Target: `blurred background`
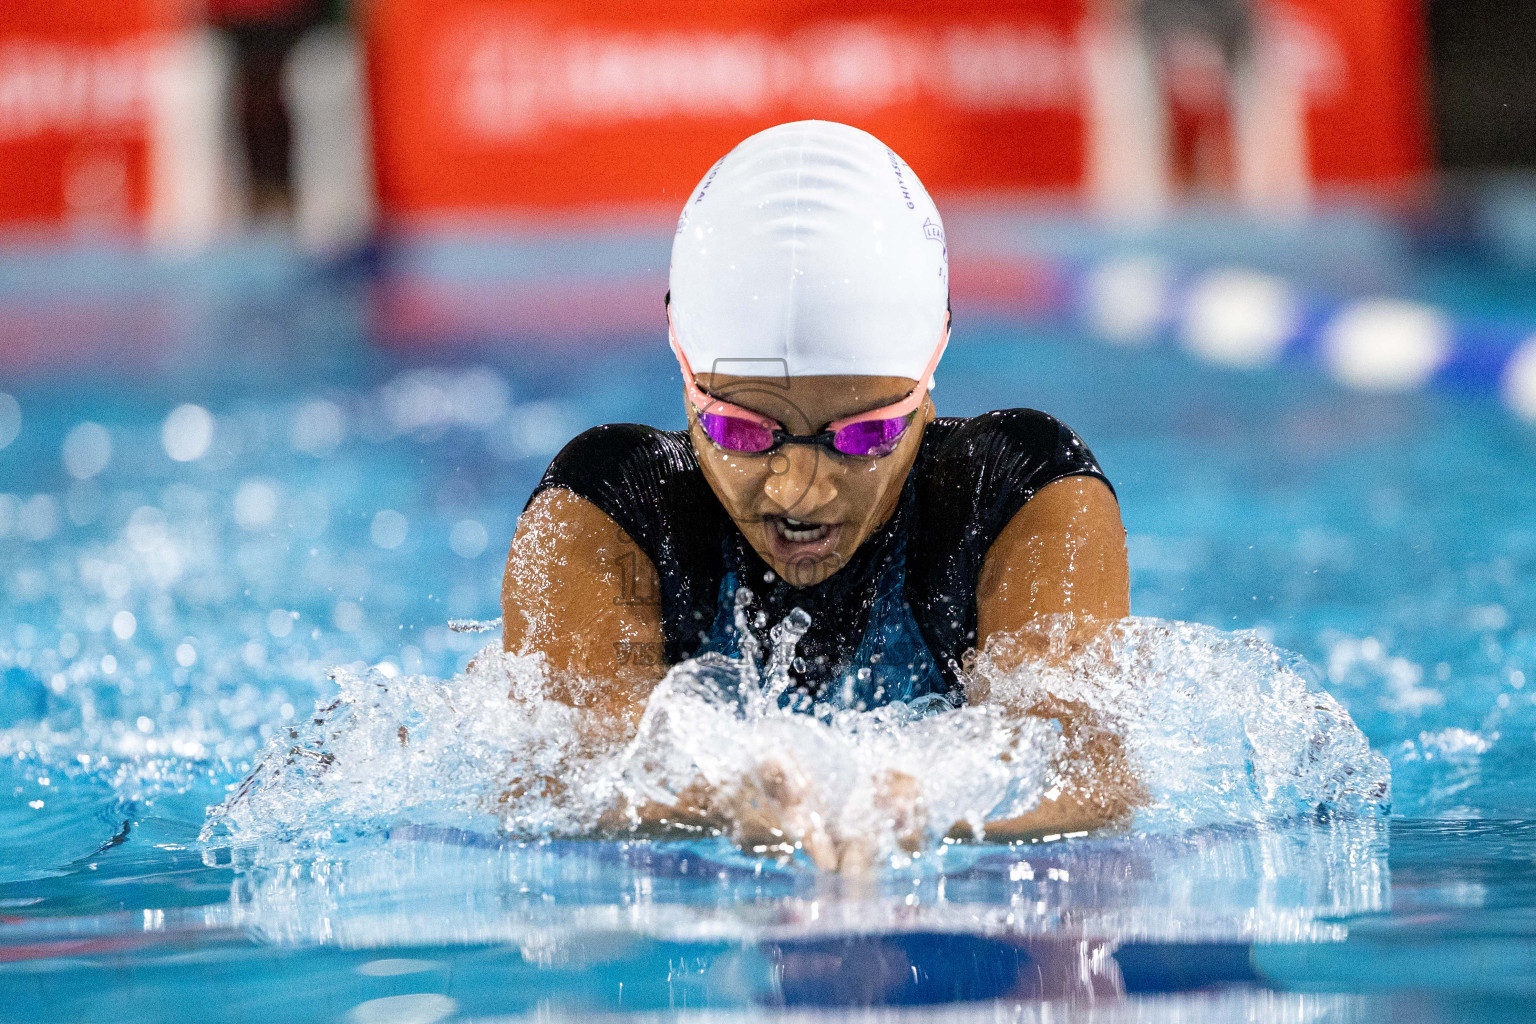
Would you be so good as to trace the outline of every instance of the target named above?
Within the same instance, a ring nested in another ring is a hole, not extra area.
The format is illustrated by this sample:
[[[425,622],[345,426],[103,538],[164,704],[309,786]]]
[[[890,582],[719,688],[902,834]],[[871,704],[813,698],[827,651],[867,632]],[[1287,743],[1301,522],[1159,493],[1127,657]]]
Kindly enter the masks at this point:
[[[908,159],[952,218],[957,298],[1033,314],[1062,313],[1060,290],[1042,296],[1040,274],[1070,273],[1125,242],[1175,261],[1108,279],[1113,306],[1153,302],[1161,275],[1228,262],[1284,277],[1289,285],[1335,297],[1343,290],[1416,291],[1404,255],[1428,235],[1464,254],[1476,248],[1514,267],[1536,263],[1536,202],[1522,175],[1536,160],[1536,94],[1527,85],[1536,9],[1486,0],[1026,0],[964,3],[674,0],[642,7],[582,0],[137,0],[85,9],[59,0],[13,0],[0,31],[0,251],[32,261],[0,279],[0,371],[165,346],[160,327],[130,328],[187,304],[187,262],[244,251],[216,275],[236,288],[265,274],[369,265],[369,335],[390,343],[602,335],[651,324],[665,266],[665,228],[707,166],[744,136],[777,122],[813,116],[870,129]],[[625,260],[572,253],[565,264],[515,268],[486,249],[493,240],[646,236]],[[1157,334],[1162,307],[1122,310],[1109,332]],[[519,286],[534,270],[561,280],[557,290]]]
[[[1034,404],[1083,430],[1122,491],[1141,612],[1265,629],[1322,664],[1341,641],[1408,628],[1391,559],[1420,549],[1410,466],[1436,465],[1468,422],[1495,424],[1474,464],[1531,459],[1522,421],[1536,418],[1536,95],[1529,84],[1536,6],[1477,0],[667,0],[640,6],[602,0],[129,0],[111,5],[9,0],[0,33],[0,548],[8,552],[7,613],[24,631],[99,637],[100,650],[60,661],[95,665],[121,641],[106,626],[165,598],[143,673],[158,675],[189,637],[232,651],[221,686],[276,667],[292,612],[319,630],[295,665],[358,661],[446,671],[478,641],[441,628],[446,616],[494,616],[499,565],[521,504],[554,450],[587,424],[622,419],[681,424],[660,304],[677,210],[710,164],[752,131],[814,116],[868,128],[908,159],[945,211],[958,325],[945,412]],[[128,533],[138,515],[212,526],[204,586],[186,562],[104,585],[100,568],[142,557]],[[1463,487],[1435,496],[1441,538],[1479,532],[1493,550],[1523,523],[1461,520],[1463,499],[1507,508],[1501,485],[1469,471]],[[1274,596],[1345,547],[1356,553],[1284,600]],[[1463,566],[1447,549],[1425,571],[1451,588]],[[1453,609],[1525,603],[1519,593],[1454,598]],[[1261,528],[1283,552],[1265,569],[1251,544]],[[1315,532],[1326,519],[1348,541],[1330,549]],[[1203,521],[1187,514],[1196,491],[1216,504]],[[1249,504],[1257,480],[1273,485],[1262,507]]]
[[[186,252],[257,234],[330,258],[378,238],[667,221],[709,164],[742,137],[773,123],[811,116],[847,121],[872,131],[905,156],[943,204],[1026,202],[1142,229],[1197,209],[1280,223],[1365,204],[1384,214],[1444,210],[1446,190],[1475,222],[1493,178],[1536,161],[1536,100],[1526,82],[1536,11],[1491,0],[1028,0],[978,3],[670,1],[660,6],[526,0],[134,0],[87,11],[58,0],[15,0],[0,27],[0,235],[7,246],[141,243]]]
[[[1533,16],[1492,4],[1378,0],[1022,0],[998,3],[727,3],[681,0],[643,8],[585,2],[428,3],[423,0],[137,0],[96,12],[52,0],[17,0],[7,12],[0,69],[0,156],[8,184],[0,219],[10,232],[128,233],[166,245],[203,245],[242,230],[289,227],[309,246],[335,246],[384,229],[629,211],[668,212],[723,150],[764,125],[813,115],[856,123],[887,139],[944,199],[981,194],[1052,196],[1116,217],[1147,219],[1194,200],[1284,217],[1345,195],[1401,198],[1435,168],[1506,166],[1530,157],[1517,125],[1533,116],[1518,75]]]

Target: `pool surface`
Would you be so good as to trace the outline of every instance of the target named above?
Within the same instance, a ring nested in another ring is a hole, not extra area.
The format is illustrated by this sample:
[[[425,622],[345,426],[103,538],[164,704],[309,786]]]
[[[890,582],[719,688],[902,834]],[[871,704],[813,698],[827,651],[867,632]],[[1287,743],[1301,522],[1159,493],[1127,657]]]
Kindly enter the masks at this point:
[[[312,712],[347,684],[403,693],[354,710],[353,748],[406,713],[432,717],[426,690],[452,680],[489,636],[449,631],[447,621],[497,616],[501,563],[521,505],[550,457],[574,432],[603,421],[682,422],[675,366],[655,329],[492,344],[419,345],[382,323],[376,281],[363,271],[312,271],[248,253],[238,273],[189,268],[187,294],[127,318],[121,295],[97,303],[132,345],[80,365],[6,364],[0,418],[0,1021],[353,1021],[699,1019],[1038,1021],[1520,1021],[1536,1007],[1536,434],[1493,404],[1443,394],[1359,395],[1297,365],[1243,374],[1204,367],[1172,351],[1102,347],[1071,331],[958,313],[936,400],[948,416],[1023,405],[1055,413],[1087,439],[1118,491],[1128,532],[1136,615],[1205,624],[1199,643],[1295,652],[1297,676],[1337,700],[1391,770],[1390,809],[1174,798],[1130,835],[1071,837],[1014,847],[954,843],[856,880],[745,856],[723,841],[517,840],[460,807],[487,747],[438,745],[432,764],[354,798],[296,785],[200,842],[208,817],[267,751],[314,732]],[[1261,769],[1193,726],[1187,758],[1224,757],[1244,780]],[[26,300],[0,302],[0,320],[58,308],[58,293]],[[34,273],[15,257],[0,284]],[[1356,750],[1346,775],[1374,764]]]

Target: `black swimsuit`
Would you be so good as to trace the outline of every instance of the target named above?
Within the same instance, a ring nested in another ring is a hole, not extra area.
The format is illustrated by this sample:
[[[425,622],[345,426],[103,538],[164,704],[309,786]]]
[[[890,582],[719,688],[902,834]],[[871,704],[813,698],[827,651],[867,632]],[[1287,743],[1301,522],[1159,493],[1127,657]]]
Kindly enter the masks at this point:
[[[937,694],[959,703],[955,666],[974,643],[977,623],[976,588],[987,550],[1014,515],[1041,487],[1067,476],[1091,476],[1108,482],[1089,450],[1070,428],[1040,411],[1017,409],[992,412],[969,419],[941,418],[930,423],[895,512],[838,571],[818,585],[796,588],[776,576],[748,544],[709,488],[687,433],[624,423],[593,428],[571,441],[552,462],[533,495],[555,486],[578,494],[609,516],[649,556],[659,576],[666,663],[674,664],[712,649],[735,655],[735,595],[741,586],[751,591],[752,627],[762,650],[770,649],[769,630],[797,606],[811,614],[811,625],[798,647],[792,677],[800,693],[835,706],[865,707]],[[655,596],[626,592],[617,600],[647,600]]]

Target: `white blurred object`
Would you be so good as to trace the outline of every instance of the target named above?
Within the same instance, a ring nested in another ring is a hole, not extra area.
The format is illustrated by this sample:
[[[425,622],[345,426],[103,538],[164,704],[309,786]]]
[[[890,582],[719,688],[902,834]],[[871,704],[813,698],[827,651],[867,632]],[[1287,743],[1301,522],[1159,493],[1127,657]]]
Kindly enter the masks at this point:
[[[1522,342],[1506,365],[1501,382],[1501,390],[1506,406],[1525,421],[1536,421],[1536,334]]]
[[[211,413],[203,407],[188,403],[176,407],[163,421],[161,431],[162,444],[169,457],[178,462],[189,462],[198,460],[206,453],[211,443],[215,427],[215,421]]]
[[[1106,15],[1087,19],[1079,39],[1084,68],[1087,147],[1085,177],[1090,205],[1101,214],[1120,221],[1154,221],[1168,210],[1176,194],[1167,89],[1153,44],[1117,4],[1105,4]],[[1248,212],[1270,216],[1304,214],[1312,192],[1306,121],[1310,69],[1323,63],[1317,44],[1283,14],[1261,18],[1256,25],[1251,56],[1228,69],[1226,103],[1231,121],[1233,197]]]
[[[283,89],[292,124],[291,160],[296,231],[301,244],[313,250],[330,251],[357,243],[368,236],[376,219],[363,59],[359,42],[352,31],[324,26],[307,32],[291,52],[284,73]]]
[[[240,220],[242,184],[233,159],[233,129],[229,115],[233,60],[228,45],[217,33],[202,28],[170,35],[156,58],[150,93],[150,196],[146,231],[151,241],[175,247],[192,247],[205,244]]]
[[[63,441],[62,459],[67,472],[77,480],[91,479],[101,473],[110,462],[113,449],[111,436],[106,428],[94,422],[85,421],[72,428]]]
[[[1306,129],[1306,77],[1303,53],[1286,37],[1285,26],[1260,22],[1253,59],[1234,76],[1230,94],[1235,197],[1250,212],[1269,215],[1301,215],[1307,211],[1312,189]]]
[[[1147,344],[1155,340],[1167,314],[1173,282],[1172,272],[1164,260],[1149,255],[1108,261],[1096,267],[1089,273],[1084,286],[1085,315],[1090,328],[1098,337],[1114,343],[1131,346]]]
[[[383,509],[376,513],[370,526],[370,538],[375,545],[386,550],[393,550],[403,544],[409,534],[409,521],[404,515],[393,509]]]
[[[1166,115],[1151,55],[1135,26],[1124,20],[1088,19],[1079,38],[1084,61],[1087,147],[1085,175],[1089,202],[1096,211],[1114,220],[1154,220],[1166,211],[1172,200],[1172,174],[1169,164]]]
[[[1440,311],[1432,307],[1404,300],[1381,298],[1360,301],[1343,309],[1325,329],[1321,339],[1322,359],[1337,380],[1348,386],[1364,390],[1401,391],[1421,387],[1451,354],[1451,324]]]
[[[450,533],[449,544],[455,554],[464,559],[473,559],[479,556],[489,544],[489,535],[482,523],[472,519],[464,519],[455,524]]]
[[[1272,363],[1299,329],[1301,318],[1300,301],[1292,288],[1284,281],[1273,276],[1240,269],[1215,270],[1195,283],[1186,299],[1181,337],[1186,349],[1207,361],[1240,368],[1254,368]]]
[[[263,479],[247,479],[241,483],[233,498],[232,504],[235,521],[245,530],[255,532],[271,526],[277,514],[279,491],[275,481]]]
[[[6,448],[19,436],[22,426],[22,418],[20,406],[14,397],[4,392],[0,392],[0,449]]]

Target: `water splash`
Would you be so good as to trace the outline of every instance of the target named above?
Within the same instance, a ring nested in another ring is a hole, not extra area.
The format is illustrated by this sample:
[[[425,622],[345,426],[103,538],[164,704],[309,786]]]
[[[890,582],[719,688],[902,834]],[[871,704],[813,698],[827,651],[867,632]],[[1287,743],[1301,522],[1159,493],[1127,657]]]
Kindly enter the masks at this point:
[[[523,842],[434,827],[406,827],[348,844],[317,849],[269,842],[231,851],[238,873],[231,897],[232,918],[267,942],[371,947],[506,943],[605,947],[619,928],[672,941],[748,942],[821,936],[880,935],[903,931],[1069,936],[1100,940],[1320,942],[1340,942],[1350,929],[1340,918],[1383,912],[1389,904],[1388,825],[1377,818],[1193,829],[1162,836],[1137,835],[1006,848],[953,844],[859,884],[843,885],[733,853],[727,843],[623,843],[602,848],[576,841]],[[580,878],[581,899],[548,901],[544,894]],[[656,883],[637,901],[637,878]]]
[[[1146,793],[1134,827],[1161,832],[1201,824],[1379,813],[1390,798],[1389,770],[1335,700],[1308,687],[1302,663],[1255,636],[1154,619],[1127,619],[1087,641],[1076,640],[1069,621],[1053,621],[993,644],[967,668],[968,705],[924,704],[805,714],[780,708],[796,644],[809,621],[802,611],[775,627],[766,666],[749,640],[739,660],[712,653],[677,666],[657,685],[637,723],[608,718],[581,702],[582,688],[553,679],[540,655],[519,656],[487,646],[464,674],[445,679],[337,671],[338,695],[307,721],[271,741],[253,771],[210,816],[204,838],[326,840],[411,824],[441,824],[520,836],[614,834],[657,824],[655,809],[704,804],[702,819],[676,814],[665,824],[728,834],[752,849],[745,818],[770,797],[838,843],[860,839],[880,858],[934,848],[957,821],[973,824],[1024,814],[1052,795],[1071,774],[1072,742],[1057,724],[1022,712],[1053,700],[1081,707],[1123,739],[1125,757]]]
[[[498,617],[490,620],[462,619],[449,619],[447,623],[448,628],[451,632],[463,634],[488,632],[503,629],[503,617]]]
[[[1030,629],[992,644],[970,664],[967,696],[1021,710],[1051,700],[1085,706],[1119,736],[1150,797],[1136,817],[1141,828],[1316,815],[1384,813],[1390,804],[1390,773],[1386,759],[1375,751],[1334,696],[1310,686],[1307,663],[1250,632],[1229,633],[1199,624],[1130,617],[1084,641],[1076,637],[1070,618],[1048,617]],[[1023,658],[1017,669],[1003,669]]]

